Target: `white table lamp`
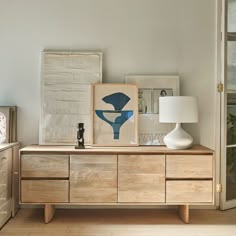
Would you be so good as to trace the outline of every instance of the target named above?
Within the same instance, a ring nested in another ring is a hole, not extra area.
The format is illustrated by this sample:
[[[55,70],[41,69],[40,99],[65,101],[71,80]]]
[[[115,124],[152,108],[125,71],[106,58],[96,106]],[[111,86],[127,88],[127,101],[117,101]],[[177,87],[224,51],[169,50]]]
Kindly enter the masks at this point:
[[[175,129],[173,130],[164,137],[164,142],[168,148],[173,149],[186,149],[192,146],[193,138],[185,131],[181,128],[181,123],[198,123],[198,114],[197,101],[196,97],[186,96],[168,96],[164,97],[159,97],[159,121],[166,123],[176,123]]]

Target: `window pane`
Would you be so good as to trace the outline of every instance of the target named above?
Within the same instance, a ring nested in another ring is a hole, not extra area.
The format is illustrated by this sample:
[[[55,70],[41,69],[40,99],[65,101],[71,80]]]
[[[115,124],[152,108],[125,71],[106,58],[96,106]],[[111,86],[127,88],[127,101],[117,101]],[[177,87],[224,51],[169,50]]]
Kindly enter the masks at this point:
[[[236,32],[236,0],[228,0],[228,32]]]
[[[236,41],[228,41],[227,44],[227,90],[236,90]]]
[[[228,93],[227,96],[227,145],[231,145],[236,144],[236,94],[234,93]]]
[[[236,198],[236,147],[229,147],[231,148],[227,148],[227,162],[226,179],[226,200],[231,200]]]

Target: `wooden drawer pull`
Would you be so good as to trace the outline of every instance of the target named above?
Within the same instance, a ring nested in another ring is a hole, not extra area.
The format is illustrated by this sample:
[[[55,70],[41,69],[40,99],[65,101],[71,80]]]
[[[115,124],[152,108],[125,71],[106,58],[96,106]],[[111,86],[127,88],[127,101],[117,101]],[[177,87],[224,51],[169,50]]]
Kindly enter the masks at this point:
[[[3,160],[6,160],[8,158],[4,156],[5,157],[0,158]]]

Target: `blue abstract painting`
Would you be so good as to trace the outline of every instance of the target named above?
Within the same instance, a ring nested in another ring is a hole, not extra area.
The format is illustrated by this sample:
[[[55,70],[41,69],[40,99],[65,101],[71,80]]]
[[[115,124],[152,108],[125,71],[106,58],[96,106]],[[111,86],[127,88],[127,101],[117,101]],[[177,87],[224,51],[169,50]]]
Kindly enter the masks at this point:
[[[130,96],[129,98],[126,94],[119,92],[117,92],[104,97],[101,99],[106,103],[111,104],[114,108],[114,110],[95,110],[96,115],[101,119],[109,124],[113,129],[114,139],[119,139],[120,131],[121,126],[128,120],[133,116],[134,112],[133,110],[123,110],[124,106],[130,101]],[[114,117],[112,120],[110,115]]]

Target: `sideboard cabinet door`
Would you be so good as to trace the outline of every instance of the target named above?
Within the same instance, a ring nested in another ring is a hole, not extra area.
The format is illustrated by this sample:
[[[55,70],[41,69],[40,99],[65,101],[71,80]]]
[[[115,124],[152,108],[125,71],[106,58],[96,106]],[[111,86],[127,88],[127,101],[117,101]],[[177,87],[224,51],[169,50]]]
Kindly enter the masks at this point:
[[[117,155],[71,155],[70,158],[70,202],[75,203],[104,203],[117,202]]]
[[[146,202],[165,202],[165,155],[119,155],[118,158],[118,202],[137,203]]]

